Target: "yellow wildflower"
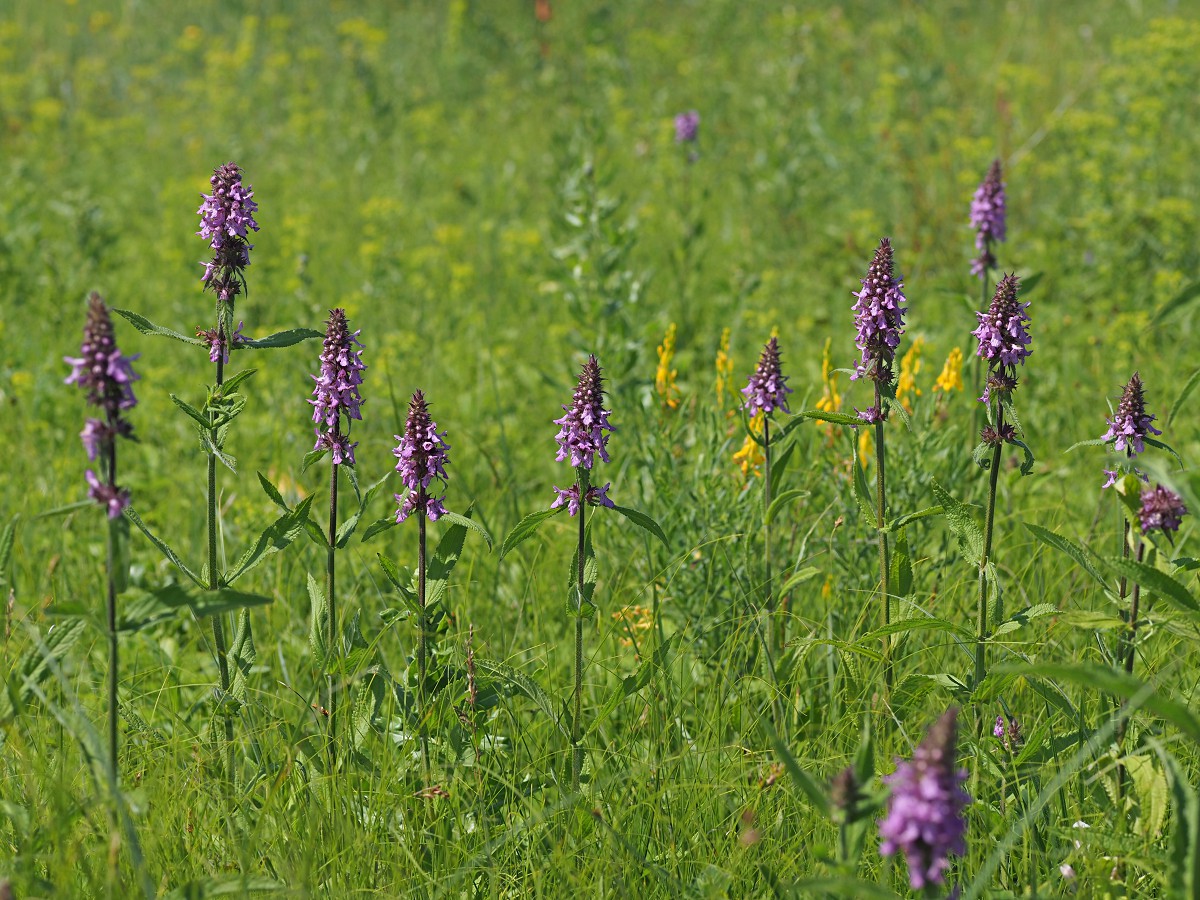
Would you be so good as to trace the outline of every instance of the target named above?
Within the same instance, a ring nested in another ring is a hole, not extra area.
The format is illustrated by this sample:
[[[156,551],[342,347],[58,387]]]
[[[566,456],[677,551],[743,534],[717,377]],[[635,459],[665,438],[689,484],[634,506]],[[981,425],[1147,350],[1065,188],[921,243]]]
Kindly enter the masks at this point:
[[[864,426],[859,428],[858,447],[858,455],[860,464],[864,471],[869,467],[874,450],[872,427]]]
[[[952,390],[963,391],[964,385],[962,380],[963,354],[959,347],[954,347],[947,358],[943,368],[936,381],[933,390],[947,392]]]
[[[612,613],[612,618],[621,632],[618,640],[621,645],[627,647],[632,647],[636,638],[637,642],[642,644],[642,636],[653,628],[653,611],[640,605],[631,605]]]
[[[673,321],[668,328],[662,344],[657,348],[658,360],[659,360],[655,378],[655,388],[665,407],[672,410],[678,408],[680,401],[676,384],[677,370],[672,369],[671,365],[675,352],[675,345],[677,329],[676,325]]]
[[[731,329],[726,326],[722,332],[715,362],[716,372],[716,381],[715,386],[718,408],[723,410],[726,392],[732,393],[732,388],[730,382],[733,372],[733,363],[729,353]]]
[[[824,346],[821,369],[821,375],[823,383],[823,396],[817,400],[816,409],[832,412],[840,411],[842,403],[842,398],[838,390],[839,373],[833,370],[831,355],[831,338],[827,338]]]
[[[734,454],[733,460],[740,468],[744,477],[748,477],[752,474],[761,476],[761,468],[765,461],[762,447],[751,435],[747,435],[741,449]],[[749,421],[750,430],[754,436],[759,436],[763,433],[764,416],[761,410]]]
[[[915,377],[922,367],[921,355],[924,343],[924,338],[918,336],[902,358],[899,372],[896,398],[909,413],[913,411],[912,403],[909,395],[920,396],[922,392],[916,385]]]

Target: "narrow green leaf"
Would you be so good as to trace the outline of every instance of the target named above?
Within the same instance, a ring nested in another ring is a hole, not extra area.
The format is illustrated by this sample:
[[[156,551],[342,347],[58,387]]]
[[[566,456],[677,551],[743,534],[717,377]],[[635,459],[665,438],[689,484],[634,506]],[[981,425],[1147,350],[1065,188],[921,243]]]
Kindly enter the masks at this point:
[[[669,550],[670,546],[666,536],[662,529],[654,519],[642,512],[626,507],[616,505],[611,509],[639,527],[645,530],[661,541],[664,546]]]
[[[208,418],[200,411],[173,393],[169,395],[172,402],[194,420],[202,427],[208,429],[211,424]]]
[[[231,679],[230,694],[242,707],[249,701],[249,688],[248,677],[257,655],[253,640],[249,610],[243,606],[238,612],[238,622],[228,655],[231,663]]]
[[[779,494],[779,486],[796,449],[796,442],[789,442],[780,454],[776,449],[778,443],[773,433],[771,443],[773,453],[772,458],[770,492],[773,498]],[[782,441],[781,436],[778,441]]]
[[[0,584],[5,584],[9,581],[7,574],[12,555],[15,539],[15,535],[20,516],[19,514],[11,517],[0,535]]]
[[[330,451],[326,449],[311,451],[305,454],[302,460],[301,469],[301,475],[314,464],[326,456]]]
[[[676,632],[655,649],[654,653],[640,664],[634,673],[624,678],[610,693],[604,704],[594,717],[586,730],[585,737],[590,737],[626,699],[636,694],[647,686],[655,671],[665,670],[668,663],[668,654],[683,632]]]
[[[468,528],[460,524],[451,524],[443,533],[428,564],[426,574],[426,605],[431,606],[441,601],[449,583],[449,577],[461,556]]]
[[[1089,446],[1101,446],[1109,443],[1104,439],[1099,438],[1095,439],[1090,439],[1079,441],[1073,444],[1064,451],[1064,453],[1069,453],[1080,447]]]
[[[983,536],[969,508],[951,496],[935,479],[931,479],[931,485],[947,519],[948,526],[955,537],[961,552],[968,561],[978,567],[983,553]]]
[[[825,785],[802,768],[781,739],[767,726],[771,741],[777,755],[783,763],[796,787],[805,795],[821,817],[828,817],[830,809],[830,802]]]
[[[533,702],[542,713],[552,722],[567,740],[571,740],[571,734],[563,719],[556,714],[553,701],[537,683],[511,666],[489,660],[483,657],[476,657],[475,662],[478,671],[506,685]]]
[[[598,582],[598,564],[591,537],[591,529],[590,524],[586,530],[584,541],[584,581],[582,593],[578,590],[579,551],[577,545],[574,551],[568,572],[568,587],[566,601],[566,612],[569,617],[592,618],[596,612],[594,601],[595,590]]]
[[[245,552],[226,576],[225,583],[230,585],[268,556],[286,548],[297,538],[304,529],[304,521],[308,519],[313,496],[308,496],[291,511],[281,516],[260,534],[254,545]]]
[[[482,537],[487,545],[490,551],[493,547],[493,540],[490,534],[480,523],[469,517],[450,511],[446,511],[439,519],[464,526],[478,534]]]
[[[1170,300],[1165,303],[1154,315],[1146,327],[1152,328],[1158,325],[1168,316],[1187,305],[1200,296],[1200,280],[1186,286]]]
[[[209,429],[205,428],[199,430],[199,436],[201,445],[205,452],[215,456],[219,461],[234,473],[237,474],[237,467],[236,458],[229,455],[224,452],[213,439]]]
[[[324,336],[322,332],[307,328],[298,328],[279,332],[260,339],[247,339],[234,345],[234,349],[268,349],[289,347],[307,340],[320,338]]]
[[[797,413],[797,416],[815,419],[821,421],[837,424],[851,426],[858,426],[864,424],[863,421],[855,416],[843,413],[813,409],[814,410],[807,410]]]
[[[329,608],[324,592],[310,572],[307,576],[307,588],[310,601],[310,625],[309,642],[314,664],[320,672],[325,672],[327,668],[329,648],[327,635]]]
[[[881,885],[850,876],[826,876],[802,879],[793,883],[788,896],[801,897],[828,897],[865,898],[865,900],[901,900],[901,896]]]
[[[279,507],[286,513],[292,512],[291,511],[278,488],[274,485],[260,472],[256,472],[259,482],[269,499]]]
[[[857,643],[865,646],[876,644],[884,637],[917,631],[935,631],[950,632],[966,639],[973,639],[973,632],[965,627],[940,618],[922,616],[894,622],[869,632],[859,637]]]
[[[1086,610],[1065,610],[1058,617],[1058,622],[1063,625],[1072,628],[1096,630],[1120,630],[1128,628],[1128,624],[1119,617],[1098,611]]]
[[[853,484],[854,496],[868,528],[878,529],[878,521],[877,512],[872,506],[869,488],[866,481],[865,473],[858,454],[858,443],[855,439],[852,443]]]
[[[419,616],[421,612],[416,594],[410,586],[413,577],[408,575],[406,569],[403,573],[391,560],[381,554],[376,554],[386,577],[400,595],[402,600],[413,615]]]
[[[34,688],[45,679],[49,671],[49,659],[61,660],[85,632],[86,623],[83,618],[68,617],[55,622],[40,640],[27,647],[14,664],[8,676],[7,690],[0,690],[0,723],[8,723],[34,696]]]
[[[359,542],[366,542],[378,534],[393,528],[398,524],[395,519],[395,513],[393,512],[371,523],[364,531]]]
[[[110,307],[110,311],[121,316],[130,322],[136,330],[144,334],[168,337],[186,343],[194,345],[204,345],[203,341],[197,338],[188,336],[167,328],[159,326],[137,313],[127,310]]]
[[[793,573],[787,577],[779,589],[779,594],[782,596],[800,584],[809,580],[817,575],[821,574],[821,570],[816,567],[809,566],[801,569]]]
[[[1085,549],[1069,539],[1036,524],[1025,522],[1024,526],[1036,539],[1050,547],[1063,553],[1073,560],[1100,585],[1106,585],[1106,581],[1092,563]]]
[[[1187,612],[1200,613],[1200,605],[1185,586],[1168,574],[1144,562],[1116,557],[1104,559],[1105,564],[1119,575],[1138,583],[1145,590],[1152,591],[1175,606]]]
[[[1166,422],[1169,426],[1173,421],[1179,410],[1187,399],[1200,383],[1200,369],[1197,369],[1190,377],[1172,404],[1169,412],[1166,418]]]
[[[1035,463],[1035,459],[1031,449],[1027,445],[1024,441],[1015,438],[1007,442],[1011,445],[1021,449],[1023,454],[1023,460],[1019,469],[1021,475],[1027,476],[1032,473]]]
[[[933,506],[915,512],[904,514],[895,518],[893,521],[889,522],[885,530],[889,532],[896,532],[912,522],[929,517],[943,514],[944,510],[941,506]]]
[[[906,533],[905,529],[899,529],[895,534],[894,543],[890,563],[890,574],[891,594],[895,597],[905,598],[911,594],[913,581],[912,565]]]
[[[388,476],[390,471],[368,487],[365,493],[359,496],[360,504],[357,511],[342,523],[338,529],[336,545],[339,549],[344,548],[353,534],[367,507],[372,501],[382,487]]]
[[[499,556],[501,560],[516,547],[534,534],[546,520],[565,511],[565,505],[532,513],[524,517],[505,537],[500,547]]]
[[[810,495],[809,491],[794,489],[790,489],[774,497],[765,514],[765,522],[769,524],[774,521],[774,518],[788,505],[796,500]]]
[[[136,512],[133,507],[127,507],[124,511],[124,515],[140,530],[163,555],[192,581],[201,588],[207,588],[198,575],[185,565],[171,548],[162,540],[152,533]]]
[[[237,392],[242,383],[257,373],[258,370],[254,368],[250,368],[239,371],[225,380],[217,390],[222,397],[229,398]]]
[[[1186,772],[1173,755],[1158,746],[1157,751],[1168,773],[1174,810],[1174,827],[1171,834],[1169,859],[1170,867],[1170,897],[1200,899],[1200,800]]]

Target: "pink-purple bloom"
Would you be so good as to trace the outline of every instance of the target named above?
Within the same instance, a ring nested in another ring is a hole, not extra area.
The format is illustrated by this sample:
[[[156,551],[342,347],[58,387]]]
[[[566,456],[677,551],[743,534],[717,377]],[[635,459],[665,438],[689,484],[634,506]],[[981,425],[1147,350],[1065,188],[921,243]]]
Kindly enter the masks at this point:
[[[987,271],[996,267],[996,259],[992,252],[992,243],[1006,240],[1006,206],[1005,185],[1002,179],[1001,162],[997,159],[992,163],[984,180],[979,186],[973,197],[970,210],[970,222],[975,231],[975,246],[980,255],[971,262],[971,274],[980,278],[986,278]]]
[[[207,241],[214,254],[210,261],[203,263],[205,269],[202,279],[206,288],[216,294],[218,300],[231,303],[244,288],[243,269],[250,264],[249,252],[254,248],[247,240],[249,231],[258,231],[259,227],[253,215],[258,209],[251,187],[242,183],[242,170],[231,162],[216,168],[210,179],[212,194],[202,194],[203,201],[197,212],[200,216],[201,225],[197,235]]]
[[[1015,274],[1006,274],[1000,279],[988,310],[976,314],[980,325],[972,333],[978,340],[977,356],[988,360],[990,367],[1003,366],[1011,367],[1022,363],[1033,352],[1028,348],[1032,340],[1026,324],[1031,321],[1026,311],[1030,304],[1018,302],[1019,280]]]
[[[1180,496],[1161,484],[1157,484],[1152,488],[1146,489],[1141,494],[1141,506],[1138,512],[1140,526],[1143,533],[1147,533],[1153,530],[1160,530],[1166,534],[1177,531],[1181,525],[1182,517],[1188,513],[1187,507]]]
[[[249,341],[242,333],[244,322],[240,321],[234,332],[226,339],[219,328],[207,329],[197,329],[196,334],[209,348],[209,357],[211,362],[216,363],[228,364],[230,348],[235,348]]]
[[[124,412],[137,404],[131,384],[139,378],[130,365],[137,357],[125,357],[117,347],[111,319],[107,308],[99,294],[92,292],[88,300],[88,311],[79,357],[63,357],[73,368],[64,383],[77,385],[87,391],[87,403],[104,410],[104,418],[89,417],[79,435],[89,460],[101,460],[109,479],[104,483],[91,469],[86,472],[89,496],[105,507],[110,518],[116,518],[129,503],[129,493],[113,483],[116,437],[133,437],[132,425],[124,418]]]
[[[559,448],[556,458],[560,462],[569,458],[573,467],[591,469],[597,454],[603,462],[608,462],[607,444],[609,437],[606,433],[614,430],[609,421],[610,412],[604,408],[602,371],[595,356],[591,355],[584,365],[570,406],[562,406],[566,414],[553,422],[561,426],[556,438]]]
[[[752,417],[761,411],[765,416],[778,407],[785,412],[789,412],[786,396],[793,390],[786,386],[787,376],[782,375],[780,354],[776,337],[771,337],[764,347],[755,371],[749,378],[747,386],[742,389],[745,410]]]
[[[993,736],[1002,743],[1007,751],[1011,753],[1018,749],[1022,742],[1019,721],[999,714],[996,718],[993,730]]]
[[[1108,430],[1103,436],[1103,440],[1112,441],[1117,452],[1124,451],[1129,459],[1144,451],[1144,440],[1151,435],[1161,435],[1161,431],[1155,428],[1152,423],[1156,417],[1146,412],[1143,382],[1136,371],[1125,386],[1116,413],[1106,421],[1109,426]]]
[[[359,390],[362,380],[361,372],[366,368],[361,359],[361,343],[357,338],[361,331],[349,332],[344,310],[339,308],[331,310],[320,358],[320,373],[312,378],[315,383],[313,398],[308,401],[314,408],[312,420],[317,424],[315,450],[327,449],[332,451],[334,464],[354,464],[354,446],[342,431],[342,417],[360,420],[362,399]]]
[[[397,503],[396,522],[402,522],[415,512],[425,514],[430,521],[435,521],[446,512],[443,502],[444,494],[440,498],[428,495],[428,488],[435,477],[444,485],[448,479],[445,467],[448,463],[447,451],[451,448],[444,440],[445,432],[438,432],[436,423],[432,420],[423,392],[416,390],[410,401],[404,436],[394,435],[399,444],[392,453],[399,459],[395,467],[408,491],[407,495],[394,494]]]
[[[891,789],[886,818],[880,821],[881,854],[889,856],[902,851],[907,859],[911,887],[916,890],[943,883],[951,854],[961,855],[966,853],[964,809],[971,799],[962,787],[968,773],[956,766],[957,708],[952,707],[931,727],[925,738],[915,750],[911,761],[900,761],[894,773],[884,779]]]
[[[581,506],[579,484],[576,483],[565,489],[554,486],[553,489],[557,495],[556,499],[551,505],[551,509],[559,508],[566,504],[568,509],[568,514],[573,517],[579,513]],[[592,486],[588,488],[585,498],[587,504],[614,508],[615,504],[607,495],[611,482],[601,487]]]
[[[862,355],[851,380],[865,376],[880,383],[890,383],[892,376],[892,365],[903,330],[906,298],[903,293],[903,281],[895,274],[893,251],[888,239],[883,237],[862,283],[861,291],[852,293],[856,298],[853,308],[857,333],[856,344]]]
[[[697,111],[693,110],[676,115],[674,120],[675,138],[676,143],[694,143],[698,138],[698,131],[701,117]]]

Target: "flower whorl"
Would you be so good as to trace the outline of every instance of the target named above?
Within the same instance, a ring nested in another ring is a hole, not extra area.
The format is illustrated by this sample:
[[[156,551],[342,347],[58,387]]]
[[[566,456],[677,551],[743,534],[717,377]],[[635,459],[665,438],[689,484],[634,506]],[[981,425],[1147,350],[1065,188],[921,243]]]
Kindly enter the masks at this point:
[[[865,376],[880,383],[890,383],[892,375],[892,365],[903,330],[905,310],[902,278],[895,276],[893,251],[888,239],[883,237],[862,283],[861,291],[852,293],[857,298],[853,306],[857,331],[856,345],[863,355],[856,365],[852,380]]]

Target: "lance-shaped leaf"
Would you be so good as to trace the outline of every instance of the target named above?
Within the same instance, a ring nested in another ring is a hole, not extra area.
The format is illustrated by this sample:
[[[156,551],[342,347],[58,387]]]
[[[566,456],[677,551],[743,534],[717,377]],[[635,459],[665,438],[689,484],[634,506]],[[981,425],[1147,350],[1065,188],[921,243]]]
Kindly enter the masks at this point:
[[[127,507],[124,511],[124,515],[138,527],[151,542],[165,557],[198,586],[202,588],[208,588],[200,577],[182,562],[173,549],[151,531],[132,507]]]
[[[304,523],[309,517],[309,510],[314,498],[310,496],[302,501],[291,511],[281,516],[260,534],[255,544],[246,551],[226,576],[225,583],[231,585],[240,577],[261,562],[264,558],[289,546],[304,529]]]
[[[645,530],[660,540],[666,549],[670,549],[665,533],[655,520],[646,514],[631,508],[616,505],[612,509],[639,527]]]
[[[324,336],[322,332],[307,328],[299,328],[282,331],[259,339],[245,339],[234,344],[233,349],[268,349],[288,347],[312,339],[318,339]]]
[[[239,611],[237,627],[228,654],[232,665],[230,693],[239,704],[244,706],[248,701],[248,677],[257,655],[253,640],[249,610],[244,607]]]
[[[134,595],[122,603],[118,630],[132,632],[140,630],[177,615],[182,610],[187,609],[200,618],[219,614],[234,610],[264,605],[271,602],[271,597],[247,593],[225,588],[215,591],[193,591],[181,584],[172,584],[156,590]]]
[[[1187,587],[1168,574],[1148,564],[1134,560],[1116,557],[1105,560],[1105,564],[1119,575],[1139,584],[1144,591],[1151,591],[1178,608],[1190,613],[1200,613],[1200,606]]]
[[[358,525],[367,507],[378,493],[390,473],[389,472],[367,488],[365,492],[360,495],[360,504],[356,512],[344,521],[338,529],[336,545],[339,549],[345,547]]]
[[[168,337],[186,343],[196,345],[203,345],[204,341],[155,324],[140,314],[127,310],[110,307],[110,311],[121,316],[130,322],[136,330],[144,334]]]
[[[1048,546],[1064,554],[1073,560],[1102,587],[1106,584],[1105,580],[1093,564],[1086,549],[1067,538],[1038,525],[1026,522],[1024,526],[1036,539]]]
[[[532,513],[526,516],[506,535],[501,545],[499,555],[501,560],[517,546],[532,536],[541,526],[545,521],[565,511],[565,505]]]
[[[949,527],[957,542],[961,552],[968,561],[978,566],[982,558],[984,541],[983,536],[969,508],[950,495],[936,480],[930,480],[936,498],[942,507]]]
[[[591,538],[591,526],[589,522],[584,537],[584,579],[582,592],[578,587],[579,554],[578,545],[573,553],[568,575],[568,588],[566,602],[566,609],[568,616],[590,618],[597,612],[593,600],[598,579],[598,564]]]
[[[452,523],[462,525],[480,535],[484,540],[490,551],[493,547],[493,540],[490,534],[484,526],[467,515],[464,515],[450,511],[445,511],[439,519]]]
[[[461,556],[468,528],[460,524],[453,524],[444,532],[435,549],[432,557],[428,563],[426,575],[426,606],[431,607],[441,601],[449,583],[449,576]],[[415,590],[415,579],[413,585]]]
[[[323,591],[312,575],[307,574],[307,588],[310,600],[310,628],[309,641],[314,663],[321,672],[326,671],[329,653],[327,626],[329,611],[328,603]]]

